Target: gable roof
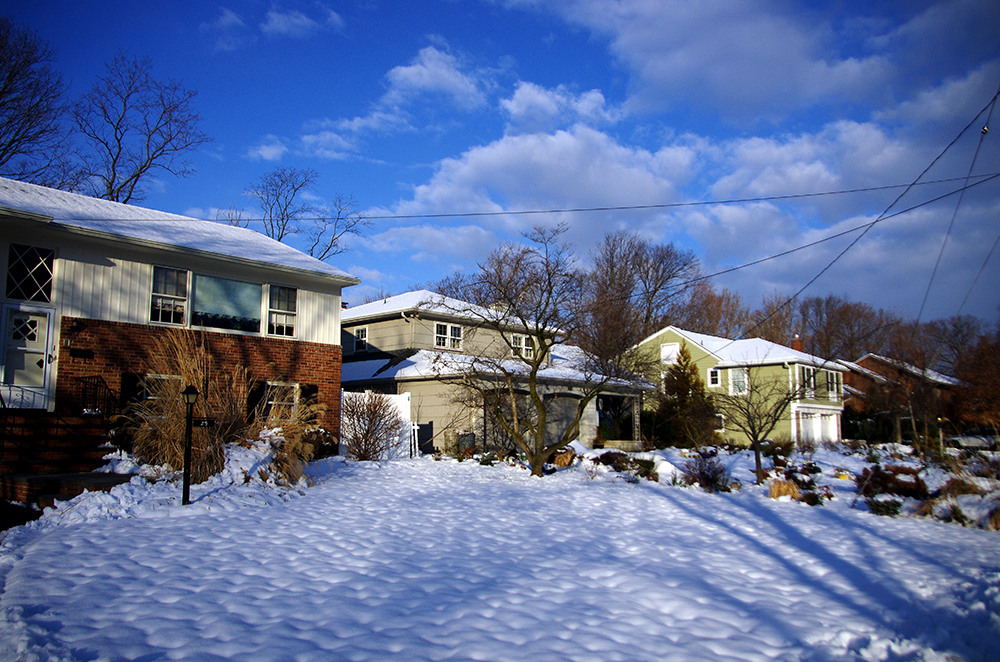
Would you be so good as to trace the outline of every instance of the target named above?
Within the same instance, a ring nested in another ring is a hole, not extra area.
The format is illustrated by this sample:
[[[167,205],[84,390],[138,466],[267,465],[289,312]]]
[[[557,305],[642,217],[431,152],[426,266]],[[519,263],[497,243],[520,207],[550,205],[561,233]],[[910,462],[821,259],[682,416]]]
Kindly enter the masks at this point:
[[[688,342],[699,346],[719,360],[718,367],[732,367],[752,365],[771,365],[785,363],[807,365],[844,372],[846,368],[836,363],[817,356],[759,338],[754,338],[735,340],[688,331],[674,326],[668,326],[645,339],[640,344],[646,343],[667,331],[672,331]]]
[[[226,224],[158,211],[67,192],[0,177],[0,215],[9,215],[99,237],[121,240],[168,249],[199,253],[329,277],[345,285],[358,284],[360,280],[344,271],[255,231]]]
[[[342,311],[341,317],[343,322],[355,322],[385,317],[397,317],[403,313],[431,312],[454,317],[461,317],[461,311],[475,308],[472,304],[436,293],[428,290],[423,289],[409,292],[348,308]]]
[[[868,359],[888,365],[917,377],[942,386],[958,386],[962,384],[961,380],[938,372],[927,368],[922,369],[909,363],[899,360],[879,355],[872,353],[868,353],[853,364],[864,370],[863,366],[858,365],[862,361]]]

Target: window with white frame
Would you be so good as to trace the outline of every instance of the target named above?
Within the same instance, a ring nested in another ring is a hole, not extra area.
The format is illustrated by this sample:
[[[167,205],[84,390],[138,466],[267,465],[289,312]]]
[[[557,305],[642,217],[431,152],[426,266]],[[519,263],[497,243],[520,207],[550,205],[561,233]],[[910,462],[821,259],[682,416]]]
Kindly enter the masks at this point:
[[[729,369],[729,381],[730,393],[733,395],[746,395],[748,392],[748,369],[743,367]]]
[[[720,370],[715,368],[708,369],[708,387],[716,387],[720,386],[721,381],[720,374]]]
[[[353,349],[354,352],[364,352],[368,351],[368,327],[360,327],[353,329],[354,342]]]
[[[815,398],[815,393],[817,381],[816,375],[817,369],[813,367],[804,366],[800,366],[800,385],[804,390],[804,396],[809,399]]]
[[[183,378],[178,375],[149,373],[142,375],[139,385],[139,400],[154,400],[174,396],[180,393],[183,388]]]
[[[722,414],[715,414],[715,431],[720,434],[724,434],[726,430],[725,429],[725,416]]]
[[[534,356],[535,345],[533,336],[524,334],[512,334],[512,355],[531,360]]]
[[[458,350],[462,349],[462,326],[443,323],[435,323],[435,347],[445,349]]]
[[[665,343],[660,345],[661,363],[664,366],[668,366],[677,362],[680,349],[680,343]]]
[[[836,401],[840,400],[842,375],[838,372],[834,371],[827,371],[827,388],[828,396],[831,401]]]
[[[270,421],[290,419],[298,405],[300,388],[298,383],[294,383],[274,381],[267,381],[267,394],[265,402],[265,414]]]
[[[297,292],[295,288],[280,286],[271,284],[269,288],[268,329],[268,334],[280,336],[295,337],[295,331],[297,308]]]
[[[153,266],[153,274],[150,321],[161,323],[183,325],[186,321],[188,282],[188,271],[166,267]]]

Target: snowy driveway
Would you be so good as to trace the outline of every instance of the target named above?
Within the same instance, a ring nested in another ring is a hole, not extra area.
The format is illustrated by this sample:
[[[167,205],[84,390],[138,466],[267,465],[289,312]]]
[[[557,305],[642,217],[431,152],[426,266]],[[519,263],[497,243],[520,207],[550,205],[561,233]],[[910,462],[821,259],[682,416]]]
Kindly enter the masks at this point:
[[[1000,639],[1000,534],[926,521],[880,518],[833,504],[822,508],[769,500],[758,494],[709,495],[693,489],[588,478],[582,470],[536,480],[512,468],[423,459],[378,465],[342,465],[299,498],[269,506],[213,507],[211,495],[188,507],[159,510],[159,516],[91,522],[20,534],[4,546],[0,603],[0,658],[26,660],[378,660],[394,657],[407,660],[944,660],[950,652],[967,661],[997,659]]]

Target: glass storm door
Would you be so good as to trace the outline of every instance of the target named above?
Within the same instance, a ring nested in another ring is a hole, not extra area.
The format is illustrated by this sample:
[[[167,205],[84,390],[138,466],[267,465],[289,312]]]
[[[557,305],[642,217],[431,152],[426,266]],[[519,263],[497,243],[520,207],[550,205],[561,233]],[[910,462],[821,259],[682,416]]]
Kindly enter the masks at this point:
[[[42,308],[7,306],[3,310],[4,349],[0,393],[8,407],[21,408],[47,408],[50,377],[50,366],[54,358],[49,352],[52,312]]]

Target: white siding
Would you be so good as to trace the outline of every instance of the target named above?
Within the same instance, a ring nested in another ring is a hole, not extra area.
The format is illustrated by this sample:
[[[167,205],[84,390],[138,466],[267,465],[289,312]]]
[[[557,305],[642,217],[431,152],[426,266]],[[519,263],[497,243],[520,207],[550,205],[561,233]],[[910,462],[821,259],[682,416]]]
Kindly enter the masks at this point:
[[[71,247],[62,247],[57,252],[53,301],[61,315],[119,322],[144,324],[149,322],[153,264],[180,268],[185,268],[167,259],[131,259],[120,257],[102,257]],[[296,340],[328,344],[340,344],[339,314],[341,298],[339,289],[329,292],[320,292],[298,287],[283,275],[274,283],[297,288]],[[224,270],[187,267],[194,272],[257,283],[268,282],[260,270],[231,268]],[[267,300],[262,296],[262,324],[265,331],[267,322]]]

